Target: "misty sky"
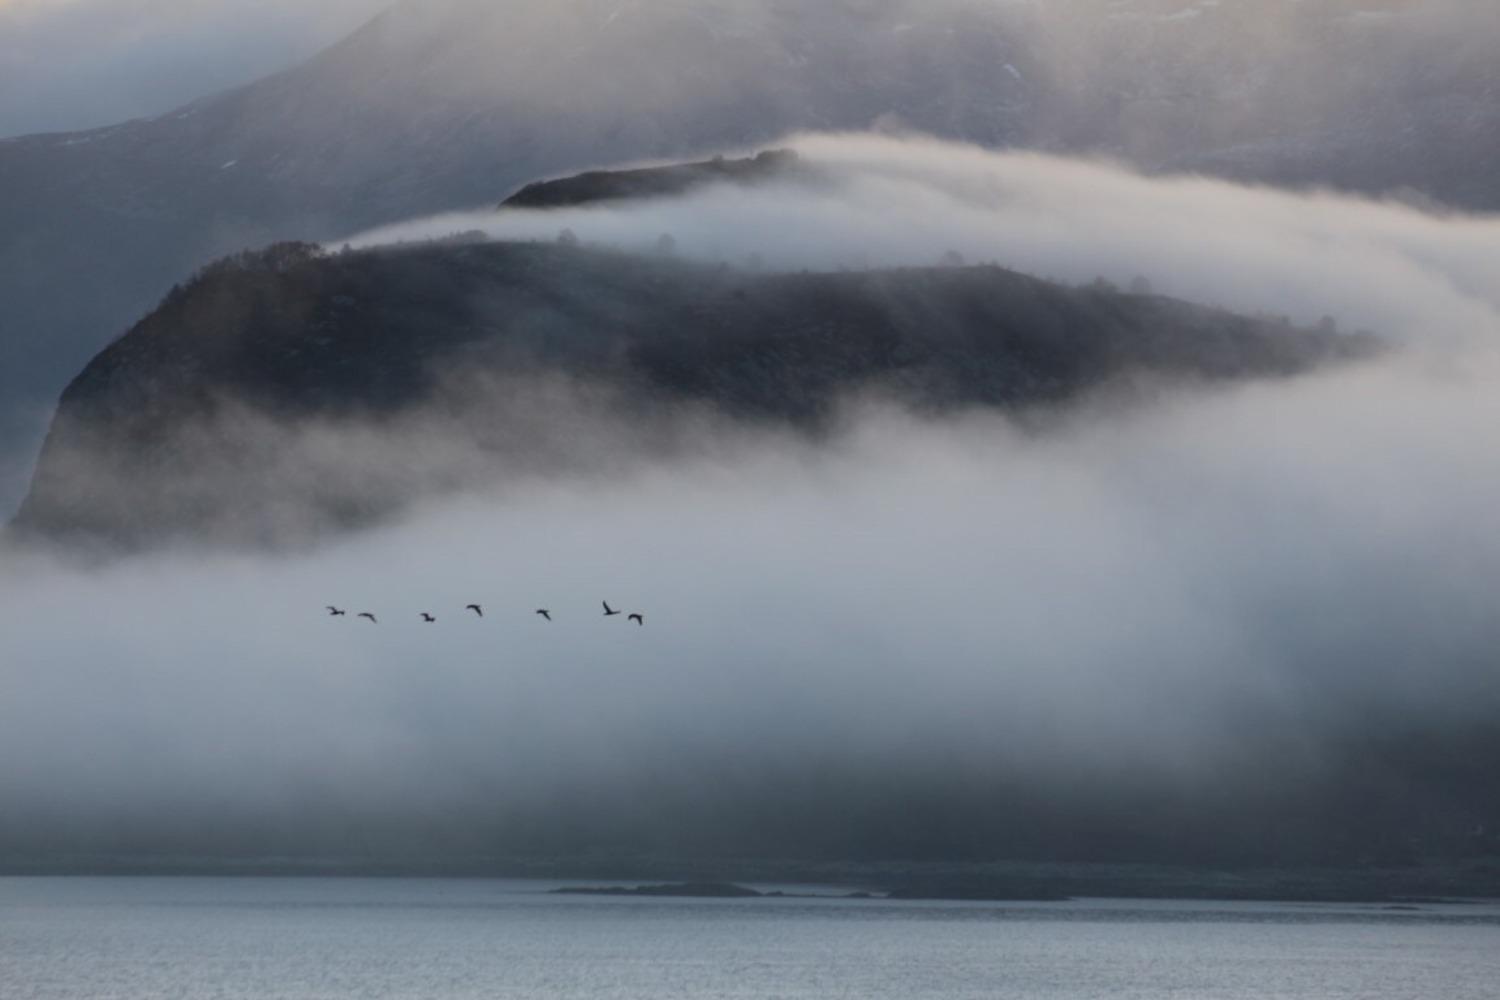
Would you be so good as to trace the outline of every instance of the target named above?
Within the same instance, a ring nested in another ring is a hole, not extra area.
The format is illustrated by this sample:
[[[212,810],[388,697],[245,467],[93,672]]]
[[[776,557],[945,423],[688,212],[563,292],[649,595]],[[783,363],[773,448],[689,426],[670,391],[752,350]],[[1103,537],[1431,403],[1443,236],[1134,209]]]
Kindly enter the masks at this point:
[[[290,67],[393,4],[387,0],[0,0],[0,136],[98,127],[165,112],[188,101]],[[1102,13],[1112,18],[1159,17],[1202,12],[1198,0],[1123,0],[1077,0],[1059,7],[1053,30],[1077,17],[1097,22]],[[1380,12],[1422,9],[1441,17],[1469,17],[1476,5],[1450,0],[1317,0],[1336,12],[1377,25]],[[1291,0],[1236,0],[1236,6],[1250,7],[1257,38],[1273,34]],[[507,32],[512,18],[528,18],[532,0],[510,0],[496,26]],[[921,3],[905,14],[896,2],[891,16],[899,20],[921,17]],[[424,3],[406,6],[408,17],[421,17]],[[1064,49],[1049,57],[1065,61]],[[611,4],[598,5],[608,15]]]
[[[389,3],[383,0],[0,0],[0,136],[90,128],[161,113],[192,100],[288,67],[342,36]]]

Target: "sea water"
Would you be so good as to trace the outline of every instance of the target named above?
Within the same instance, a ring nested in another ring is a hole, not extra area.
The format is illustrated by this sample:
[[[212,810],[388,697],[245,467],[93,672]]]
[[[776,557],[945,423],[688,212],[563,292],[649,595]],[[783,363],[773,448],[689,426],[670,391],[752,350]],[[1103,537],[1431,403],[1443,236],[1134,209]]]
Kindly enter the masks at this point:
[[[574,998],[629,1000],[788,998],[979,998],[1257,1000],[1268,998],[1409,998],[1413,1000],[1494,1000],[1500,996],[1500,905],[1456,904],[1397,909],[1379,906],[1086,900],[1044,904],[862,900],[829,897],[821,898],[697,899],[555,895],[556,883],[497,880],[206,878],[0,878],[0,996],[7,1000],[255,1000]]]

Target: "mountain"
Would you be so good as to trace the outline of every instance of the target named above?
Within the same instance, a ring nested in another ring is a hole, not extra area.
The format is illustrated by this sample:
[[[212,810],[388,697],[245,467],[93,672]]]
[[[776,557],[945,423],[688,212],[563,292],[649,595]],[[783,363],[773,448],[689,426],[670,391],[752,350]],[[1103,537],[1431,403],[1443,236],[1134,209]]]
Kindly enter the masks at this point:
[[[1110,148],[1149,169],[1202,172],[1260,183],[1341,189],[1377,195],[1395,192],[1482,212],[1500,209],[1500,186],[1479,167],[1500,155],[1500,66],[1489,54],[1500,37],[1500,7],[1461,0],[1246,0],[1123,0],[1101,16],[1095,4],[1064,4],[1074,12],[1087,8],[1069,41],[1074,57],[1053,54],[1051,64],[1072,67],[1063,91],[1068,110],[1053,110],[1047,127],[1070,130],[1056,137],[1062,148]]]
[[[1296,3],[1291,0],[1067,0],[1049,4],[892,0],[562,0],[533,4],[407,0],[298,68],[155,118],[79,133],[0,141],[0,506],[16,494],[58,388],[184,275],[221,255],[282,240],[330,240],[362,228],[458,206],[491,203],[526,181],[600,165],[697,155],[757,145],[792,130],[902,126],[978,143],[1111,153],[1153,169],[1202,169],[1253,179],[1381,192],[1399,188],[1465,207],[1500,208],[1500,186],[1491,167],[1500,151],[1500,72],[1490,54],[1500,33],[1500,10],[1451,0]]]
[[[37,437],[56,391],[99,349],[152,306],[175,281],[211,259],[278,240],[327,240],[373,225],[459,206],[492,202],[526,181],[594,165],[703,152],[757,143],[793,128],[861,128],[888,111],[941,124],[923,109],[947,89],[961,49],[973,50],[963,89],[986,87],[987,67],[1012,56],[1003,39],[991,35],[950,37],[937,22],[920,31],[881,37],[868,4],[733,4],[566,2],[544,4],[406,3],[297,69],[152,119],[76,134],[26,137],[0,144],[0,444]],[[984,136],[1003,137],[1007,114],[995,108]],[[10,448],[9,453],[13,484],[25,461]]]
[[[1282,376],[1371,351],[1373,343],[1106,287],[1071,288],[994,267],[947,267],[854,273],[770,274],[559,244],[454,241],[329,255],[302,243],[239,256],[210,267],[89,364],[65,392],[30,492],[12,527],[22,537],[104,549],[148,548],[174,543],[299,545],[338,530],[377,522],[422,498],[469,487],[505,485],[538,471],[598,475],[642,457],[717,446],[722,435],[760,432],[817,437],[836,428],[842,402],[872,396],[933,414],[974,407],[1033,412],[1107,386],[1123,393],[1162,381],[1203,381]]]
[[[799,169],[798,155],[792,150],[765,151],[751,158],[728,160],[722,157],[695,163],[627,170],[595,171],[528,184],[501,204],[500,209],[533,209],[540,210],[677,196],[714,184],[749,186],[786,177]]]

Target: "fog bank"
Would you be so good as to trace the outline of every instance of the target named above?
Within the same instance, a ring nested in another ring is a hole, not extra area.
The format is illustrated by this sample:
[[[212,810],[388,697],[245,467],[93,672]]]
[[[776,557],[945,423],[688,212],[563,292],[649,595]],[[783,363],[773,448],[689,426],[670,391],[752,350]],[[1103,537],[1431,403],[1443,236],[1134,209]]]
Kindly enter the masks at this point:
[[[1023,272],[1083,283],[1101,276],[1125,287],[1141,277],[1157,292],[1252,313],[1264,311],[1312,323],[1329,314],[1341,323],[1412,343],[1457,336],[1489,340],[1499,334],[1500,276],[1491,263],[1500,256],[1500,218],[1437,212],[1410,205],[1331,194],[1303,194],[1196,177],[1149,177],[1109,163],[1016,152],[997,152],[928,139],[867,135],[798,135],[784,140],[821,179],[703,189],[681,198],[537,212],[483,210],[419,220],[352,237],[351,245],[363,246],[480,230],[497,239],[552,239],[566,229],[586,241],[650,251],[663,233],[673,236],[675,252],[743,267],[830,269],[935,264],[951,251],[972,262],[993,260]]]
[[[670,231],[679,253],[761,268],[927,264],[949,251],[1074,280],[1145,278],[1162,293],[1374,329],[1399,347],[1380,359],[1292,379],[1218,388],[1177,387],[1126,407],[1104,396],[1032,423],[976,412],[934,421],[858,398],[823,440],[739,432],[683,419],[694,447],[585,471],[545,469],[416,512],[399,524],[299,556],[168,555],[87,569],[10,556],[0,576],[0,843],[9,852],[339,853],[561,852],[609,848],[961,856],[1362,858],[1379,846],[1451,852],[1500,822],[1494,783],[1500,630],[1500,456],[1496,455],[1500,223],[1393,204],[1284,193],[1188,178],[1146,179],[1116,167],[878,137],[803,137],[792,140],[823,180],[608,209],[441,218],[361,238],[367,244],[482,225],[496,237],[552,239],[565,227],[586,240],[648,249]],[[380,472],[380,433],[324,443],[356,455]],[[629,449],[635,444],[601,419],[565,432]],[[644,628],[601,616],[600,601],[647,616]]]
[[[849,431],[824,450],[776,439],[745,440],[715,456],[653,464],[613,480],[558,478],[426,509],[398,527],[297,558],[159,557],[87,572],[30,561],[6,566],[0,603],[0,838],[13,849],[298,852],[567,850],[607,844],[748,848],[770,815],[782,817],[767,850],[828,849],[908,812],[934,851],[956,836],[949,813],[918,823],[923,802],[950,795],[976,837],[1055,813],[1126,825],[1144,802],[1181,810],[1286,809],[1286,801],[1357,773],[1364,793],[1452,829],[1492,818],[1491,784],[1467,784],[1457,748],[1490,747],[1500,701],[1492,595],[1500,584],[1500,461],[1484,443],[1499,414],[1490,367],[1460,375],[1385,362],[1329,375],[1166,399],[1158,408],[1079,417],[1038,434],[986,415],[932,424],[877,407],[850,416]],[[646,615],[645,628],[601,616],[601,601]],[[1346,822],[1377,837],[1364,800]]]

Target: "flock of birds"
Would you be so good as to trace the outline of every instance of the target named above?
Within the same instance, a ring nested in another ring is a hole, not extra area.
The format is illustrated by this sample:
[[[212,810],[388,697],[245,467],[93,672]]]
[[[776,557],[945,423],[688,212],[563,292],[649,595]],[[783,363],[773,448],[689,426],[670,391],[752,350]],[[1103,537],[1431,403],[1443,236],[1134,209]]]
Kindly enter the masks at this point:
[[[344,617],[348,614],[347,610],[328,604],[327,610],[330,617]],[[479,619],[484,617],[483,607],[477,602],[466,606],[463,610],[473,612]],[[606,600],[603,604],[603,617],[620,616],[622,612],[612,608]],[[357,618],[368,620],[372,624],[379,624],[377,616],[371,612],[365,611],[357,614]],[[420,612],[419,617],[425,624],[437,623],[437,617],[430,612]],[[644,616],[639,613],[632,613],[627,616],[627,620],[635,622],[639,626],[644,626]],[[535,614],[549,622],[553,621],[550,609],[536,609]]]

